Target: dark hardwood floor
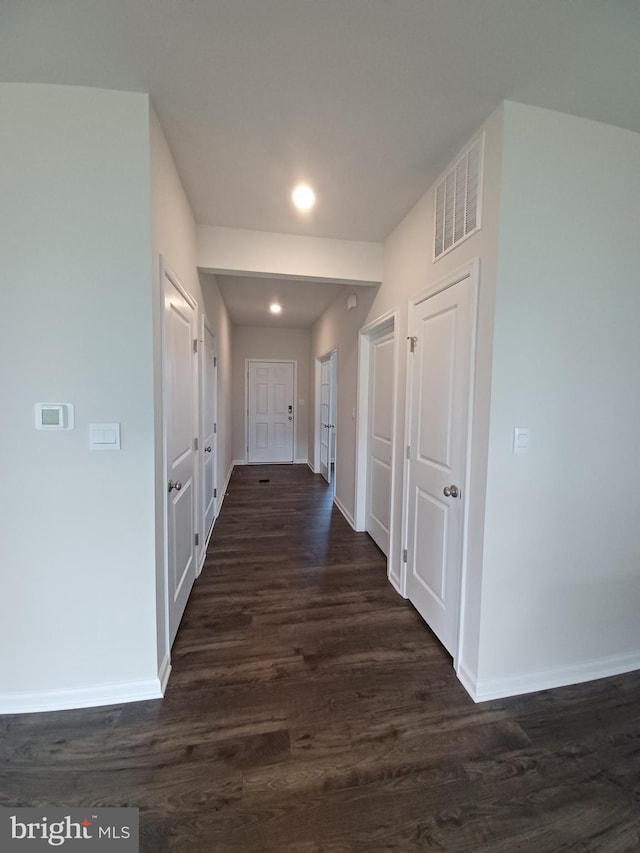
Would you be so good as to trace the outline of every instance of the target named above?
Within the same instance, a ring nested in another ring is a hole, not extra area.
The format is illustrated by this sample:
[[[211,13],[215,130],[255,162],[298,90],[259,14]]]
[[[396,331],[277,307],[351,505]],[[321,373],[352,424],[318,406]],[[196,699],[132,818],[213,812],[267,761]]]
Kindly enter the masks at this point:
[[[174,647],[173,672],[164,701],[0,719],[0,805],[135,805],[141,808],[141,850],[147,853],[261,853],[346,853],[350,851],[489,851],[493,853],[640,850],[640,688],[637,674],[475,706],[456,679],[451,660],[409,604],[398,597],[386,580],[384,558],[366,534],[355,534],[332,504],[327,484],[303,466],[237,467],[212,539],[205,568],[195,587]]]

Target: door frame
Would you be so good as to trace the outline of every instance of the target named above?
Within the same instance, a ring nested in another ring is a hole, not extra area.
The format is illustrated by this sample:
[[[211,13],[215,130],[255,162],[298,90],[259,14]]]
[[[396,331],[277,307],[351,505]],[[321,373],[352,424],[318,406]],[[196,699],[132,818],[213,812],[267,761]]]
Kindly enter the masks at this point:
[[[182,285],[177,275],[170,266],[165,257],[160,254],[160,337],[162,373],[161,377],[162,413],[162,480],[160,487],[162,491],[163,561],[164,604],[165,616],[165,648],[170,661],[171,648],[169,604],[170,600],[169,581],[169,529],[168,518],[169,498],[167,487],[168,477],[168,444],[167,373],[167,354],[164,299],[165,285],[165,277],[176,288],[195,312],[194,333],[198,339],[198,302]],[[200,405],[200,374],[198,353],[194,350],[192,362],[194,374],[194,388],[193,403],[194,429],[199,447],[201,438]],[[197,533],[200,528],[200,490],[201,472],[197,454],[194,472],[194,529]],[[196,548],[196,579],[199,573],[198,547]]]
[[[205,330],[209,331],[214,340],[214,355],[216,362],[213,368],[214,372],[215,399],[214,412],[214,422],[217,426],[218,416],[218,380],[217,357],[217,336],[207,316],[203,314],[201,318],[200,331],[200,357],[199,361],[200,377],[200,407],[199,442],[204,443],[205,435],[204,421],[205,411]],[[205,520],[205,498],[204,491],[205,487],[204,466],[204,448],[200,449],[199,458],[202,472],[201,483],[201,519],[202,539],[200,547],[198,576],[202,570],[209,540],[218,515],[219,505],[219,496],[214,498],[213,522],[210,531],[206,531]],[[216,427],[216,433],[213,488],[216,495],[218,481],[218,436]]]
[[[396,309],[392,309],[360,328],[358,339],[357,397],[355,481],[355,529],[362,532],[366,530],[366,518],[370,416],[369,395],[372,369],[371,352],[373,342],[383,336],[393,332],[393,353],[394,363],[392,397],[393,416],[392,414],[390,501],[389,536],[389,553],[387,559],[387,576],[392,585],[401,593],[401,552],[396,546],[398,523],[403,521],[398,515],[394,498],[397,488],[397,471],[396,456],[398,429],[399,347],[398,324],[398,313]]]
[[[313,463],[313,473],[320,473],[320,452],[321,440],[318,425],[320,420],[321,404],[321,366],[323,362],[334,360],[331,373],[332,391],[334,402],[334,420],[337,421],[338,411],[337,399],[338,377],[338,348],[335,347],[315,358],[315,383],[313,416],[314,434]],[[338,431],[336,422],[334,434],[334,448],[335,460],[333,476],[331,480],[335,497],[335,485],[337,466]]]
[[[244,379],[245,386],[244,419],[244,438],[245,460],[245,464],[291,464],[295,463],[297,451],[297,383],[298,363],[296,359],[276,358],[266,358],[253,357],[249,358],[245,358]],[[278,462],[254,463],[249,460],[249,449],[248,445],[249,431],[249,364],[252,362],[267,363],[285,363],[293,365],[293,415],[294,419],[292,457],[291,462]]]
[[[473,424],[473,405],[475,396],[476,354],[480,274],[480,257],[474,257],[468,262],[440,279],[432,286],[420,292],[408,300],[408,319],[412,308],[465,279],[470,278],[472,295],[469,382],[467,401],[467,435],[462,486],[464,500],[461,539],[461,567],[458,609],[458,621],[456,643],[456,651],[453,657],[454,667],[458,673],[458,664],[462,657],[463,641],[463,629],[465,614],[469,537],[469,499],[471,492],[471,475]],[[406,401],[405,408],[405,447],[410,445],[411,428],[413,376],[413,363],[407,337]],[[405,458],[403,469],[402,534],[403,549],[407,549],[408,535],[409,480],[410,459]],[[401,594],[407,599],[407,564],[403,562],[401,568]]]

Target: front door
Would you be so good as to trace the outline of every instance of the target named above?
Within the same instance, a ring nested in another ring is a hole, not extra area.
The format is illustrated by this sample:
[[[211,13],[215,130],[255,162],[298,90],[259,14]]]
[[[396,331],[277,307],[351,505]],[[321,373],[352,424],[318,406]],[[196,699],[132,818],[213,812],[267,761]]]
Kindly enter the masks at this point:
[[[194,345],[197,335],[196,304],[167,267],[163,270],[164,374],[167,492],[167,511],[168,552],[167,559],[169,628],[171,645],[174,639],[196,575],[196,549],[195,544],[197,501],[196,477],[197,453],[195,447],[197,416],[197,357]]]
[[[276,463],[293,462],[294,452],[294,362],[276,362],[248,361],[248,394],[247,443],[248,463]]]
[[[208,540],[216,515],[217,492],[216,483],[216,451],[217,429],[216,419],[217,365],[214,336],[205,322],[204,326],[203,347],[203,453],[204,471],[203,483],[204,489],[204,544]]]
[[[472,344],[475,319],[474,300],[475,282],[470,271],[450,286],[410,308],[409,333],[413,351],[409,356],[411,400],[410,409],[410,453],[408,485],[407,594],[413,604],[449,652],[455,657],[457,650],[462,562],[463,527],[467,497],[465,493],[469,404],[472,362]]]
[[[366,530],[387,557],[389,550],[389,537],[391,494],[392,431],[394,367],[394,333],[391,332],[371,341],[370,354],[367,469]]]

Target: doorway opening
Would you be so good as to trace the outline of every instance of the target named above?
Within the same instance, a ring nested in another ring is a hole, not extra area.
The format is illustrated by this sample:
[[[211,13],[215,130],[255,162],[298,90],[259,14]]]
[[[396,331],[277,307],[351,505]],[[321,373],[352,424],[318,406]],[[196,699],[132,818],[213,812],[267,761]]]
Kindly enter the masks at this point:
[[[470,490],[471,419],[475,365],[475,344],[479,262],[475,259],[410,301],[408,321],[409,347],[407,375],[407,445],[409,449],[406,479],[406,593],[410,601],[458,665],[462,633],[461,615],[464,609],[468,498]]]
[[[320,473],[331,487],[331,493],[335,493],[337,430],[337,350],[333,350],[316,360],[316,389],[315,470]]]
[[[356,530],[368,532],[387,558],[388,576],[396,588],[400,589],[400,556],[395,545],[397,538],[393,497],[395,488],[396,456],[396,435],[398,347],[395,312],[389,312],[361,329],[359,339],[357,446],[356,467],[356,497],[355,512]]]

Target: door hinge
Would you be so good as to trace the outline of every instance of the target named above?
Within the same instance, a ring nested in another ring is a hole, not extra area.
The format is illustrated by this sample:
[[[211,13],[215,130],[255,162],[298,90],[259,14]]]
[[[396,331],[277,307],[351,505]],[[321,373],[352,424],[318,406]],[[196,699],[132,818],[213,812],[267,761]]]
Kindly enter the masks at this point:
[[[196,353],[198,352],[198,341],[197,339],[193,339],[193,352]]]
[[[417,340],[418,340],[416,336],[408,336],[407,339],[410,343],[410,352],[414,354],[416,343],[417,345]]]
[[[407,551],[407,550],[406,547],[403,551],[402,559],[403,563],[407,563],[407,558],[408,556]]]
[[[193,448],[196,452],[198,450],[199,444],[198,438],[196,436],[193,441]]]
[[[217,423],[215,423],[213,429],[213,433],[216,434],[217,432]]]
[[[410,454],[411,450],[410,446],[407,446],[406,449],[406,459],[409,460],[410,458]]]
[[[214,498],[218,497],[217,496],[217,488],[214,488]]]
[[[214,367],[217,367],[217,357],[214,356],[213,363],[214,363]]]
[[[195,546],[199,546],[199,533],[195,533]]]

